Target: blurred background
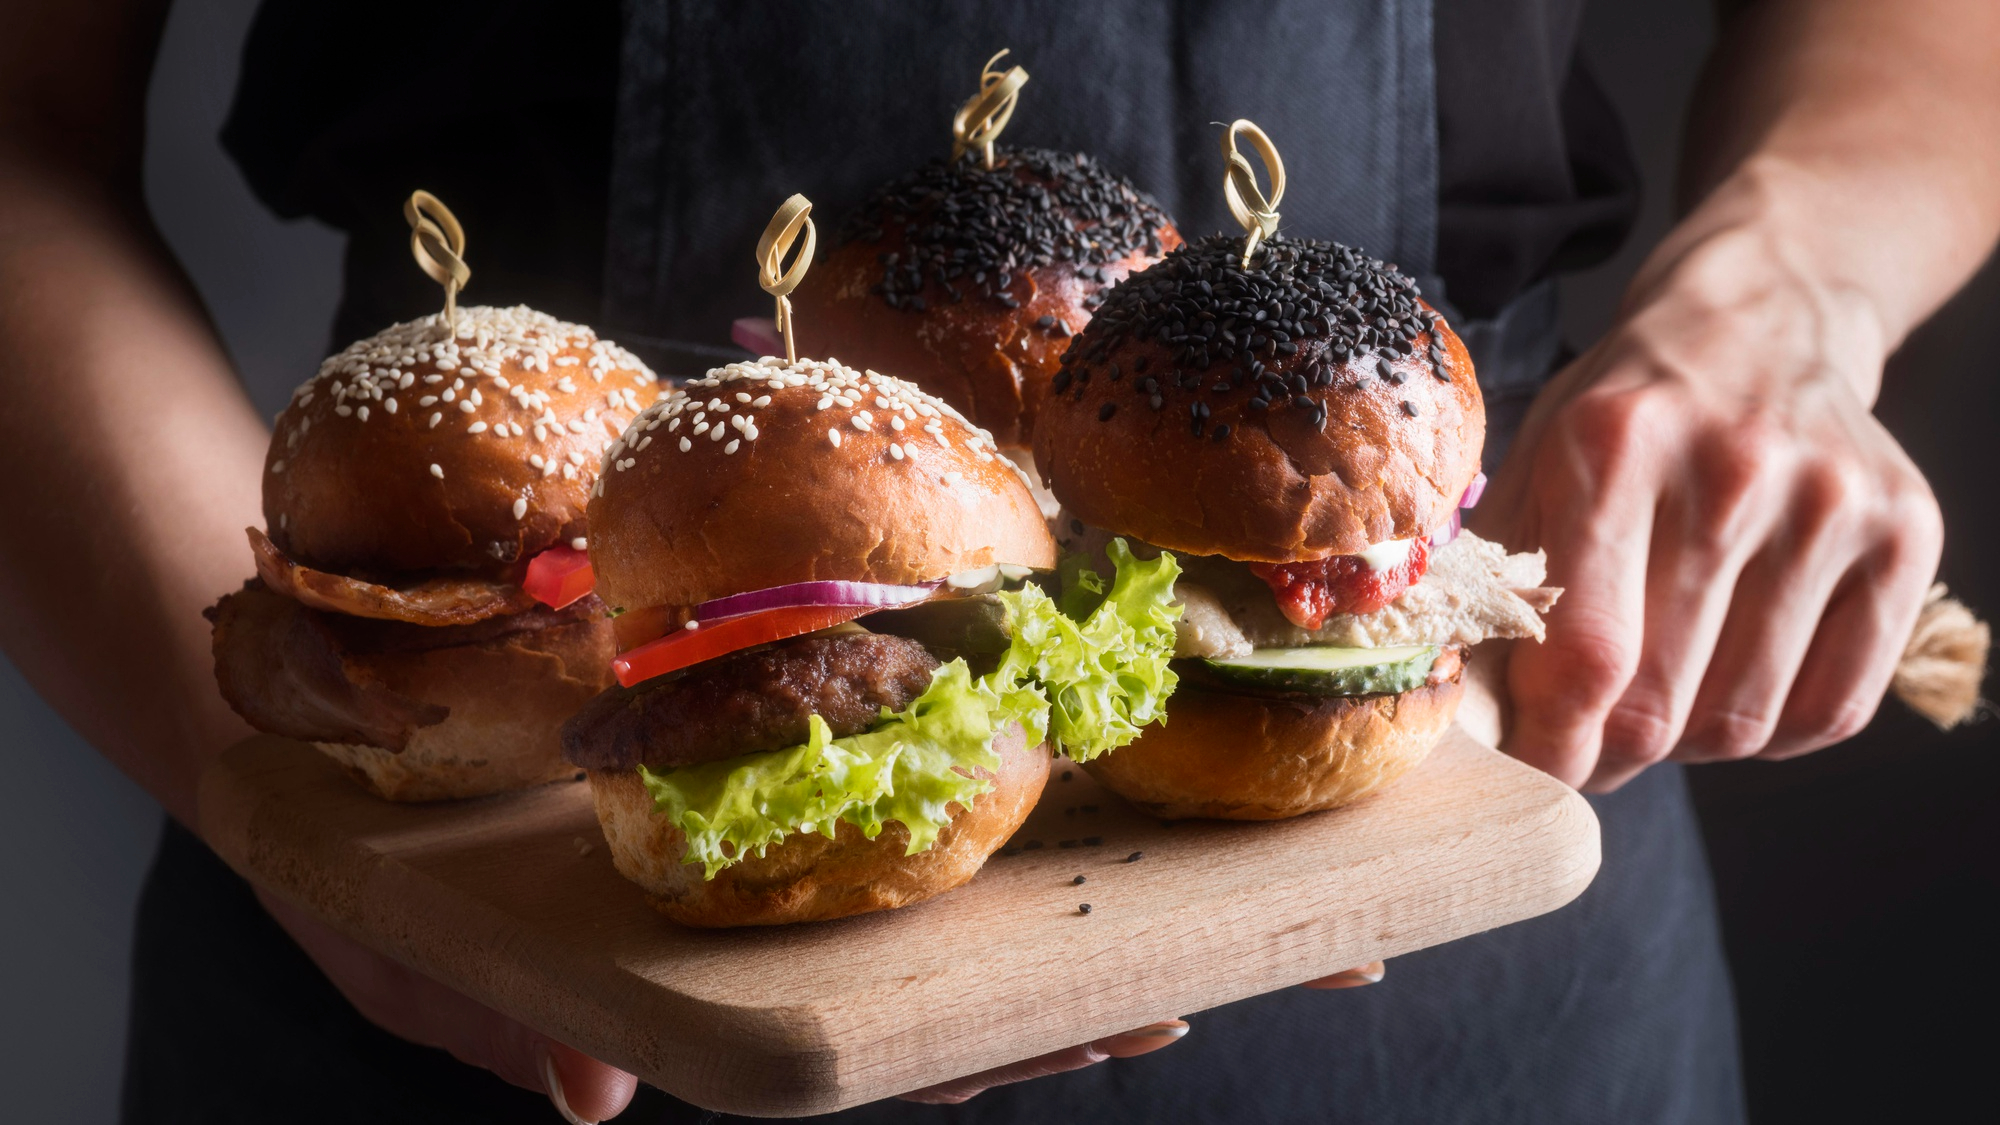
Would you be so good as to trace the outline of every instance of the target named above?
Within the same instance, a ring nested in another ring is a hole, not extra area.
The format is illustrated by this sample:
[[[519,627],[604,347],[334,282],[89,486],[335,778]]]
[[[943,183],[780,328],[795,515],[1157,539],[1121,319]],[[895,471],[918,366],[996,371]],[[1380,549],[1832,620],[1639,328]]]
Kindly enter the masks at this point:
[[[1890,702],[1862,737],[1799,761],[1703,767],[1692,774],[1714,866],[1738,997],[1753,1122],[1937,1120],[1983,1105],[1995,1031],[1984,1021],[1999,997],[1980,905],[2000,898],[2000,724],[1990,720],[1945,736]],[[0,658],[0,739],[14,778],[9,813],[0,826],[0,1078],[13,1120],[100,1123],[117,1120],[132,909],[160,825],[157,807],[68,730]],[[343,237],[312,223],[279,223],[251,195],[218,144],[255,0],[177,0],[150,94],[146,194],[162,232],[193,278],[233,356],[253,386],[287,387],[309,376],[328,349]],[[1992,524],[1993,426],[2000,416],[2000,273],[1991,266],[1892,361],[1878,413],[1933,480],[1950,528],[1942,578],[1988,617],[2000,616],[2000,549]],[[1625,280],[1670,221],[1681,112],[1712,34],[1712,0],[1596,0],[1585,17],[1585,56],[1621,110],[1646,177],[1645,217],[1625,249],[1606,265],[1563,282],[1566,334],[1579,348],[1597,337],[1613,315]]]

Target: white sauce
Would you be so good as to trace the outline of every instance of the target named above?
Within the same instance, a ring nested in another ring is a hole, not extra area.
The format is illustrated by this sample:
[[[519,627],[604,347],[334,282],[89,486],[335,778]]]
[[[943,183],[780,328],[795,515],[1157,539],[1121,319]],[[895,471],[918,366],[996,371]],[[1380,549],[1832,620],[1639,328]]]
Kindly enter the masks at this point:
[[[1406,561],[1410,553],[1414,540],[1389,540],[1372,545],[1357,554],[1372,571],[1380,572],[1400,565]]]

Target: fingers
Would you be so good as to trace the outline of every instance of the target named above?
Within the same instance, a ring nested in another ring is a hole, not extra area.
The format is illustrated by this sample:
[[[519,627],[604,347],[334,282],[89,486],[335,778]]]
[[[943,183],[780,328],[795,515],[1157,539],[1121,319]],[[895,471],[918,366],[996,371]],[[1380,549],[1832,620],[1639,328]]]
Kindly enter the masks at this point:
[[[1133,1058],[1167,1046],[1184,1037],[1190,1028],[1186,1021],[1176,1019],[1153,1024],[1135,1030],[993,1069],[902,1095],[903,1100],[928,1104],[958,1104],[994,1087],[1076,1070],[1113,1058]]]
[[[1934,561],[1920,571],[1906,566],[1900,576],[1879,580],[1860,572],[1837,593],[1815,636],[1763,757],[1784,759],[1851,738],[1866,726],[1879,706],[1919,614],[1928,580],[1935,567]]]
[[[622,1111],[636,1093],[637,1077],[592,1058],[514,1021],[458,992],[358,944],[300,910],[259,890],[258,895],[266,908],[364,1017],[395,1035],[422,1045],[442,1048],[461,1061],[491,1071],[512,1084],[549,1095],[557,1113],[570,1123],[603,1121]]]
[[[1899,450],[1888,449],[1883,467],[1871,473],[1819,463],[1806,465],[1787,505],[1790,526],[1751,565],[1701,691],[1676,760],[1708,761],[1801,754],[1853,736],[1875,712],[1918,614],[1941,550],[1942,524],[1927,486]]]
[[[1739,578],[1754,549],[1766,539],[1786,508],[1789,441],[1751,425],[1734,427],[1705,441],[1690,457],[1685,475],[1669,483],[1655,519],[1645,581],[1645,615],[1635,673],[1606,719],[1601,754],[1583,788],[1601,792],[1617,788],[1646,767],[1668,757],[1678,743],[1732,607],[1740,599]]]
[[[1376,961],[1367,965],[1303,983],[1300,987],[1319,990],[1337,990],[1364,986],[1380,982],[1384,978],[1386,967],[1384,961]]]
[[[1602,744],[1604,721],[1629,684],[1637,666],[1646,612],[1646,577],[1653,522],[1658,433],[1648,431],[1647,394],[1625,391],[1582,397],[1570,403],[1535,452],[1534,481],[1528,501],[1550,564],[1549,583],[1566,591],[1548,617],[1545,642],[1518,646],[1509,662],[1508,683],[1515,707],[1507,750],[1574,786],[1591,777]]]

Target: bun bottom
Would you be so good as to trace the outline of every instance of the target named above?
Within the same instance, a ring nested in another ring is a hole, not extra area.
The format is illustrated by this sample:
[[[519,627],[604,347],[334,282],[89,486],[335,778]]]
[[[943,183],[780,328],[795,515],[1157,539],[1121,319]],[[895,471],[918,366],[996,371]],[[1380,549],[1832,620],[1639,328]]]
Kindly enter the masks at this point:
[[[342,764],[355,779],[378,796],[401,803],[477,797],[576,777],[579,771],[560,757],[560,726],[606,686],[613,643],[606,622],[589,621],[538,629],[489,643],[356,657],[353,661],[381,683],[409,697],[450,708],[444,721],[415,729],[401,752],[367,744],[318,741],[314,745]]]
[[[1137,806],[1160,817],[1271,820],[1339,807],[1365,796],[1416,767],[1442,737],[1456,713],[1463,687],[1457,677],[1399,694],[1313,700],[1238,694],[1183,684],[1168,704],[1168,722],[1147,728],[1134,743],[1084,764],[1096,780]]]
[[[909,835],[901,823],[889,822],[872,841],[851,823],[839,822],[834,840],[815,833],[794,834],[767,848],[763,856],[749,856],[705,880],[702,865],[681,863],[687,840],[679,828],[654,815],[652,800],[635,770],[589,771],[597,812],[617,870],[642,888],[652,906],[674,921],[693,927],[732,927],[826,920],[909,905],[965,884],[1026,819],[1040,797],[1051,767],[1046,745],[1027,748],[1018,726],[999,740],[1001,764],[994,789],[978,798],[971,809],[952,805],[953,815],[929,850],[905,856]]]

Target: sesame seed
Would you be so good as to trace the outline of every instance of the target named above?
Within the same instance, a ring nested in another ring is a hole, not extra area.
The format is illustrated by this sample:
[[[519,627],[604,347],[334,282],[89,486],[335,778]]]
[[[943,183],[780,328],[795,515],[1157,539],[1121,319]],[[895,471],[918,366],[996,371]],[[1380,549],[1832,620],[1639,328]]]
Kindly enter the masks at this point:
[[[430,474],[440,480],[444,478],[444,473],[440,465],[436,463],[432,463],[429,467]]]
[[[575,537],[570,542],[570,546],[573,550],[582,551],[587,550],[588,542],[585,537]]]
[[[889,419],[892,430],[901,431],[905,429],[905,422],[901,416],[893,416]]]
[[[1092,911],[1092,905],[1089,903],[1080,903],[1077,909],[1080,914],[1089,915]]]
[[[895,460],[899,461],[904,459],[905,455],[903,447],[900,444],[891,442],[888,448],[889,454]]]
[[[277,474],[283,474],[287,463],[282,459],[273,462],[270,468],[270,472]]]
[[[731,439],[724,447],[724,454],[733,454],[741,445],[740,439]]]
[[[391,397],[385,400],[383,404],[384,408],[388,413],[393,414],[398,413],[398,399]]]
[[[692,443],[688,437],[683,436],[679,440],[678,447],[681,452],[687,452],[691,449]]]
[[[364,404],[358,408],[357,413],[358,420],[365,423],[368,419],[369,415],[369,407]]]
[[[528,502],[524,497],[515,499],[512,508],[514,518],[518,521],[524,518],[528,509]]]
[[[829,429],[828,434],[831,444],[838,449],[842,442],[842,437],[840,433],[837,429]]]
[[[441,412],[435,412],[430,415],[428,422],[428,428],[435,428],[440,422],[443,416]]]
[[[468,399],[459,399],[458,406],[461,411],[465,413],[473,413],[476,409],[475,405]]]
[[[488,424],[483,421],[478,421],[473,423],[468,427],[467,432],[473,434],[484,433],[488,428]]]
[[[869,421],[865,413],[851,417],[850,422],[855,429],[863,431],[868,431],[871,427]]]

